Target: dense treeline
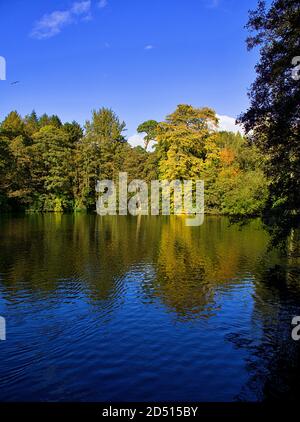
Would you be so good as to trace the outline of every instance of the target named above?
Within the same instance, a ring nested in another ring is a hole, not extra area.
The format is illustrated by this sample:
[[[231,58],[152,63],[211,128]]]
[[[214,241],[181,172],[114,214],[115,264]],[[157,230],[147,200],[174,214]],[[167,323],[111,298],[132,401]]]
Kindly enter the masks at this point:
[[[2,122],[0,128],[0,201],[1,211],[16,210],[51,212],[94,210],[96,199],[95,185],[98,179],[116,179],[120,171],[127,171],[129,180],[138,179],[149,181],[155,179],[204,179],[206,186],[206,208],[208,212],[245,215],[258,214],[264,206],[267,196],[267,182],[263,173],[263,157],[254,146],[249,145],[241,135],[217,130],[218,121],[214,111],[208,108],[198,109],[188,105],[179,105],[175,111],[162,122],[148,121],[139,126],[138,131],[145,134],[145,147],[131,147],[124,136],[125,125],[112,110],[104,108],[93,112],[91,120],[87,121],[83,129],[77,122],[62,123],[58,116],[43,115],[38,117],[34,111],[23,118],[14,110]],[[150,141],[154,141],[154,146],[150,153],[147,148]]]

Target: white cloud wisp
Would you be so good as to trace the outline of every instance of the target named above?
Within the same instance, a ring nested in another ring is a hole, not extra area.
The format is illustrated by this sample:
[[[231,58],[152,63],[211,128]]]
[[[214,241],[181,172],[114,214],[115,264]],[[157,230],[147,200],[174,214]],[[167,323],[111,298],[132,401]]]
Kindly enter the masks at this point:
[[[50,38],[60,33],[62,29],[66,26],[79,21],[84,20],[88,20],[90,16],[91,4],[91,0],[84,0],[73,3],[70,9],[61,11],[54,11],[48,14],[45,14],[40,20],[36,22],[30,35],[32,37],[40,40]]]

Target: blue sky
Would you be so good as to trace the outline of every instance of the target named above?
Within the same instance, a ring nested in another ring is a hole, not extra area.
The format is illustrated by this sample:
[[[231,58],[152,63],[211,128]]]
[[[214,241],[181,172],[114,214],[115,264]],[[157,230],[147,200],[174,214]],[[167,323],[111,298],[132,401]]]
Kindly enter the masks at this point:
[[[235,117],[248,106],[247,90],[255,77],[254,68],[257,58],[257,52],[247,52],[245,42],[247,32],[244,28],[248,17],[248,10],[256,7],[257,0],[129,0],[40,0],[0,0],[0,56],[5,57],[7,64],[7,81],[0,81],[0,120],[10,111],[16,109],[23,115],[35,109],[38,114],[45,112],[58,114],[64,121],[76,120],[82,124],[90,117],[91,110],[103,106],[111,107],[127,125],[127,136],[137,143],[138,138],[132,138],[138,124],[147,119],[161,120],[180,103],[188,103],[197,106],[211,106],[220,115]],[[11,85],[17,79],[20,83]],[[226,125],[226,116],[222,120]]]

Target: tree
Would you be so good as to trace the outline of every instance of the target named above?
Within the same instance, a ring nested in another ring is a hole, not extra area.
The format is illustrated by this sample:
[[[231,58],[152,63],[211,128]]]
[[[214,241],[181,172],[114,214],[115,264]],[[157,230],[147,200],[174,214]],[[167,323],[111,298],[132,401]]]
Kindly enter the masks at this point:
[[[8,114],[8,115],[4,120],[1,125],[1,132],[7,136],[11,139],[14,137],[25,134],[24,133],[24,123],[21,117],[17,112],[18,111],[13,111]]]
[[[126,126],[125,122],[121,122],[116,114],[110,109],[103,107],[97,111],[93,109],[92,116],[92,120],[86,122],[86,132],[87,136],[93,136],[98,144],[106,142],[125,142],[125,139],[123,135],[123,130],[124,132]]]
[[[9,139],[0,133],[0,211],[5,210],[8,206],[8,195],[9,181],[10,177],[9,170],[12,162],[12,158],[9,149]]]
[[[76,121],[72,121],[72,123],[66,122],[62,127],[63,131],[68,135],[69,141],[73,144],[74,144],[80,140],[83,136],[83,131],[81,127]]]
[[[42,127],[34,136],[33,139],[34,143],[31,147],[32,160],[31,175],[36,187],[36,195],[37,193],[36,203],[41,205],[43,211],[62,211],[70,208],[72,199],[72,180],[74,173],[73,166],[72,149],[67,134],[61,129],[50,125]]]
[[[149,143],[156,140],[158,122],[154,120],[148,120],[138,126],[137,131],[139,133],[146,133],[145,137],[144,135],[144,140],[145,150],[147,150]]]
[[[87,210],[95,206],[96,198],[95,193],[96,181],[99,176],[100,150],[96,143],[90,141],[89,137],[83,137],[76,145],[74,160],[75,173],[74,175],[73,188],[75,203],[75,210]]]
[[[180,179],[178,180],[199,178],[204,168],[204,163],[207,158],[212,155],[216,147],[215,140],[215,133],[213,129],[216,127],[218,121],[214,111],[208,108],[193,108],[191,105],[178,105],[176,110],[166,118],[166,121],[159,124],[157,130],[157,139],[158,145],[157,149],[160,156],[159,168],[161,178],[169,180]]]
[[[126,124],[120,121],[118,117],[111,109],[102,108],[92,112],[92,119],[87,121],[85,127],[85,136],[76,144],[75,161],[75,187],[74,185],[76,209],[90,209],[95,207],[96,199],[96,194],[95,189],[97,180],[104,179],[116,179],[120,170],[122,171],[125,154],[130,149],[123,134]]]
[[[259,1],[257,9],[251,12],[247,27],[252,32],[247,41],[249,50],[259,45],[260,49],[260,60],[256,67],[257,77],[250,90],[250,107],[247,112],[240,116],[239,121],[244,124],[246,131],[251,142],[258,146],[267,159],[265,167],[267,176],[270,180],[270,194],[266,212],[277,213],[283,221],[286,217],[291,222],[300,211],[300,148],[299,144],[300,114],[300,81],[292,78],[293,64],[293,57],[299,56],[300,46],[299,28],[300,16],[300,2],[293,0],[274,0],[267,11],[265,1]]]
[[[240,216],[261,214],[266,202],[267,196],[267,180],[263,173],[264,160],[262,155],[255,145],[250,145],[244,137],[239,133],[235,134],[231,132],[224,131],[216,133],[216,147],[213,160],[206,159],[203,177],[205,184],[205,198],[206,210],[209,212]]]
[[[45,112],[39,119],[39,123],[38,121],[40,127],[51,126],[58,128],[60,128],[62,125],[61,121],[57,115],[48,116]]]
[[[25,116],[24,120],[25,130],[27,135],[30,136],[32,135],[39,130],[39,120],[35,111],[33,110],[30,114]]]
[[[123,134],[126,126],[125,122],[121,122],[116,114],[110,109],[102,108],[97,111],[92,111],[92,120],[86,122],[85,129],[86,127],[86,141],[94,144],[96,151],[95,157],[96,173],[95,175],[97,179],[115,179],[119,170],[120,155],[123,149],[124,144],[127,142]]]
[[[32,184],[30,174],[30,170],[32,163],[26,138],[21,135],[16,137],[9,142],[9,151],[11,159],[10,164],[7,169],[8,171],[8,179],[9,181],[7,193],[8,197],[15,202],[14,205],[15,208],[26,208],[31,204],[34,187]]]
[[[214,110],[210,108],[206,107],[200,108],[194,108],[192,105],[181,104],[177,106],[175,111],[166,117],[166,122],[174,125],[179,126],[183,125],[187,127],[196,130],[207,129],[214,129],[217,127],[218,121]]]

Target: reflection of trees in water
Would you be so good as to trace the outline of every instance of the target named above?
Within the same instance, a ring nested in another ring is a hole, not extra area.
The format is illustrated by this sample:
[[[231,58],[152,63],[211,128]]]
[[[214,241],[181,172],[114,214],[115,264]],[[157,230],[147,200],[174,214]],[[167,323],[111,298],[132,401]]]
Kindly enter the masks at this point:
[[[186,227],[184,219],[174,217],[166,221],[161,230],[161,236],[156,265],[156,277],[144,287],[147,294],[160,298],[162,302],[182,319],[192,319],[196,317],[208,317],[216,310],[214,299],[216,289],[230,289],[235,283],[240,281],[254,264],[266,248],[267,238],[260,228],[259,222],[255,221],[241,229],[236,226],[229,226],[227,219],[213,218],[206,219],[205,224],[199,227]]]
[[[281,248],[283,250],[288,251],[288,253],[295,252],[290,250],[290,247],[296,248],[296,252],[298,257],[300,256],[300,236],[299,232],[300,224],[300,214],[293,214],[281,212],[277,214],[272,214],[264,217],[264,229],[269,233],[270,237],[270,242],[273,247]]]
[[[248,351],[248,357],[247,366],[251,376],[248,383],[243,389],[238,398],[243,400],[254,394],[262,400],[271,400],[282,399],[295,400],[298,396],[300,389],[300,342],[294,341],[291,337],[292,327],[291,323],[293,316],[299,315],[300,291],[300,258],[290,258],[286,257],[281,260],[281,265],[263,261],[256,273],[255,294],[255,308],[253,314],[253,324],[260,326],[261,330],[258,337],[253,336],[251,332],[245,333],[234,333],[227,337],[237,348],[243,348]],[[293,238],[298,244],[290,245],[295,251],[299,246],[299,239],[298,234]]]
[[[250,379],[238,398],[246,399],[254,395],[265,399],[295,397],[300,388],[299,353],[300,342],[294,342],[291,338],[291,321],[293,316],[299,314],[300,284],[299,232],[294,232],[288,243],[289,257],[279,260],[277,253],[269,254],[268,249],[268,236],[263,231],[259,222],[255,221],[241,228],[235,225],[229,226],[225,218],[206,218],[204,225],[200,227],[186,227],[184,217],[144,217],[137,219],[133,217],[101,217],[90,215],[32,215],[27,217],[1,218],[0,223],[1,254],[0,259],[1,295],[11,301],[23,303],[52,297],[56,300],[83,296],[100,309],[105,308],[109,314],[126,295],[126,280],[136,278],[139,292],[148,304],[157,300],[181,320],[186,321],[201,317],[207,318],[216,311],[215,297],[218,291],[228,291],[247,276],[255,277],[254,298],[255,306],[252,317],[253,327],[248,327],[248,332],[232,332],[226,339],[235,345],[247,351]]]
[[[142,226],[138,239],[136,233],[136,219],[116,218],[110,217],[104,218],[87,215],[71,215],[30,215],[23,218],[9,218],[1,221],[1,244],[0,273],[4,274],[2,284],[7,288],[5,294],[16,298],[19,293],[23,297],[25,292],[31,295],[33,301],[35,296],[40,298],[58,293],[63,285],[65,293],[76,294],[83,292],[89,296],[92,301],[108,300],[112,300],[121,295],[122,283],[122,278],[134,262],[141,260],[145,254],[146,250],[151,251],[151,247],[147,248],[143,241],[144,231]]]
[[[91,215],[73,215],[47,214],[2,220],[1,227],[2,250],[1,255],[0,272],[5,274],[3,284],[8,287],[6,294],[16,296],[26,291],[32,295],[33,301],[35,293],[40,297],[57,293],[75,295],[82,293],[89,296],[91,301],[111,301],[122,298],[124,286],[124,279],[138,268],[142,292],[148,297],[158,299],[180,317],[189,319],[199,316],[209,316],[214,308],[214,295],[217,288],[229,288],[245,274],[266,248],[267,238],[260,228],[259,222],[254,222],[241,229],[235,226],[228,226],[227,219],[215,218],[207,218],[204,225],[199,227],[186,227],[184,217],[102,217]],[[153,269],[150,277],[143,275],[143,270],[150,264]]]

